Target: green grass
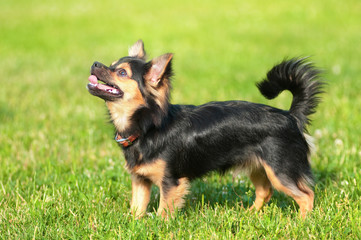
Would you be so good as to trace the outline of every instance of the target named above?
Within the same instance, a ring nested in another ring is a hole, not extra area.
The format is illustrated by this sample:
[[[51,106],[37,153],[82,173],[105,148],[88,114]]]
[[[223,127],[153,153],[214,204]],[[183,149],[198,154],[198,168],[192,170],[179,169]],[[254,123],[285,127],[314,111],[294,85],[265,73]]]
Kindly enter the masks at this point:
[[[0,220],[0,239],[98,239],[107,238],[130,239],[234,239],[266,238],[275,239],[361,239],[361,172],[360,168],[361,150],[361,91],[360,76],[361,2],[357,0],[333,1],[252,1],[195,1],[187,0],[170,3],[163,1],[30,1],[19,0],[0,2]],[[91,64],[95,60],[107,63],[127,54],[127,47],[140,38],[144,39],[149,56],[155,57],[165,52],[175,52],[175,76],[172,102],[198,104],[213,100],[240,99],[265,103],[286,109],[290,106],[290,94],[284,94],[272,101],[265,100],[255,87],[255,83],[264,77],[268,69],[285,57],[310,55],[317,66],[323,68],[329,84],[309,130],[316,138],[317,149],[312,164],[316,179],[315,192],[315,209],[304,222],[298,216],[298,206],[289,198],[280,193],[275,193],[269,204],[262,211],[255,213],[246,210],[254,199],[254,188],[247,178],[241,177],[232,182],[231,174],[221,177],[215,174],[193,182],[191,194],[186,197],[185,209],[179,212],[175,219],[165,222],[155,215],[159,197],[158,189],[154,188],[148,216],[135,221],[129,212],[131,189],[130,179],[124,168],[124,158],[113,139],[113,129],[108,121],[104,104],[101,100],[90,95],[85,88]]]

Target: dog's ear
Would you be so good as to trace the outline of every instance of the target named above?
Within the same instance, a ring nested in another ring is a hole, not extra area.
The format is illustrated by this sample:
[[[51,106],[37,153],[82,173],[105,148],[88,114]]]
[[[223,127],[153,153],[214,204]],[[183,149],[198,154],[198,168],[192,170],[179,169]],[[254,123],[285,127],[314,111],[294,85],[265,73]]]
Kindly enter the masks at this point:
[[[146,53],[144,49],[144,44],[142,40],[138,40],[137,42],[130,47],[128,52],[129,56],[134,57],[141,58],[139,59],[146,60]]]
[[[148,64],[150,64],[150,67],[145,76],[146,81],[153,87],[157,87],[160,81],[164,78],[170,79],[169,78],[172,74],[171,61],[173,57],[173,53],[168,53],[163,55],[162,55],[150,61]]]

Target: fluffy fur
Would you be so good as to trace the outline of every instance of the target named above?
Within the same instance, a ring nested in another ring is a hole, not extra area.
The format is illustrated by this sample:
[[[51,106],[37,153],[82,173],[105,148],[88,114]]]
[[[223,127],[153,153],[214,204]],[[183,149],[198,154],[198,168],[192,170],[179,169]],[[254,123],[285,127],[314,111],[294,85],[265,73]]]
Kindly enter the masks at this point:
[[[314,195],[311,187],[313,179],[309,162],[310,148],[305,138],[306,126],[310,121],[308,116],[315,112],[323,84],[319,79],[319,71],[311,64],[302,59],[285,60],[271,69],[264,80],[257,85],[261,93],[268,99],[274,98],[284,90],[289,90],[293,95],[293,100],[289,111],[283,110],[260,104],[243,101],[211,102],[199,106],[187,105],[174,105],[169,102],[172,72],[172,54],[165,54],[147,62],[143,42],[138,40],[129,50],[129,55],[118,60],[108,67],[96,61],[91,68],[88,87],[90,93],[104,99],[118,134],[128,140],[123,140],[128,144],[121,144],[127,164],[127,168],[132,176],[132,212],[138,217],[145,213],[150,197],[150,188],[153,183],[160,188],[160,201],[158,214],[166,217],[183,205],[183,198],[188,192],[190,181],[213,171],[225,172],[232,168],[246,170],[256,189],[256,199],[252,208],[259,209],[270,199],[274,188],[292,197],[300,207],[301,216],[305,217],[307,212],[312,210]]]

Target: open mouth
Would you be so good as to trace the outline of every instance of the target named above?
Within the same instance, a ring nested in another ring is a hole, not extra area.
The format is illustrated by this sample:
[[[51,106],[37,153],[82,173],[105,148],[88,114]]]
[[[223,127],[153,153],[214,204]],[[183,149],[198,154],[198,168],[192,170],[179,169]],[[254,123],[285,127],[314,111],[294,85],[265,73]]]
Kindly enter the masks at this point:
[[[116,86],[105,82],[105,81],[99,79],[94,75],[90,75],[88,79],[89,81],[88,85],[87,86],[89,90],[95,91],[99,91],[110,94],[116,96],[120,96],[122,95],[122,91]]]

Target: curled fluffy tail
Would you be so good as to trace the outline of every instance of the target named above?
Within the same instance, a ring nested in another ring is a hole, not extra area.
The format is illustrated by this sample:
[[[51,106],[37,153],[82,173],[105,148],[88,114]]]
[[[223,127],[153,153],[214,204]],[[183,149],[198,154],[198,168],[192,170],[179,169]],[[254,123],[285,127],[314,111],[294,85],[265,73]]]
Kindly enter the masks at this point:
[[[320,101],[319,94],[323,92],[323,88],[324,82],[320,80],[320,72],[312,63],[306,62],[306,58],[299,58],[301,59],[293,58],[295,59],[285,60],[281,63],[273,67],[267,74],[267,78],[257,84],[257,86],[261,93],[268,99],[272,99],[278,96],[283,90],[289,90],[293,96],[293,100],[289,111],[297,120],[300,130],[306,131],[306,125],[310,123],[310,120],[308,116],[314,113],[317,106]]]

